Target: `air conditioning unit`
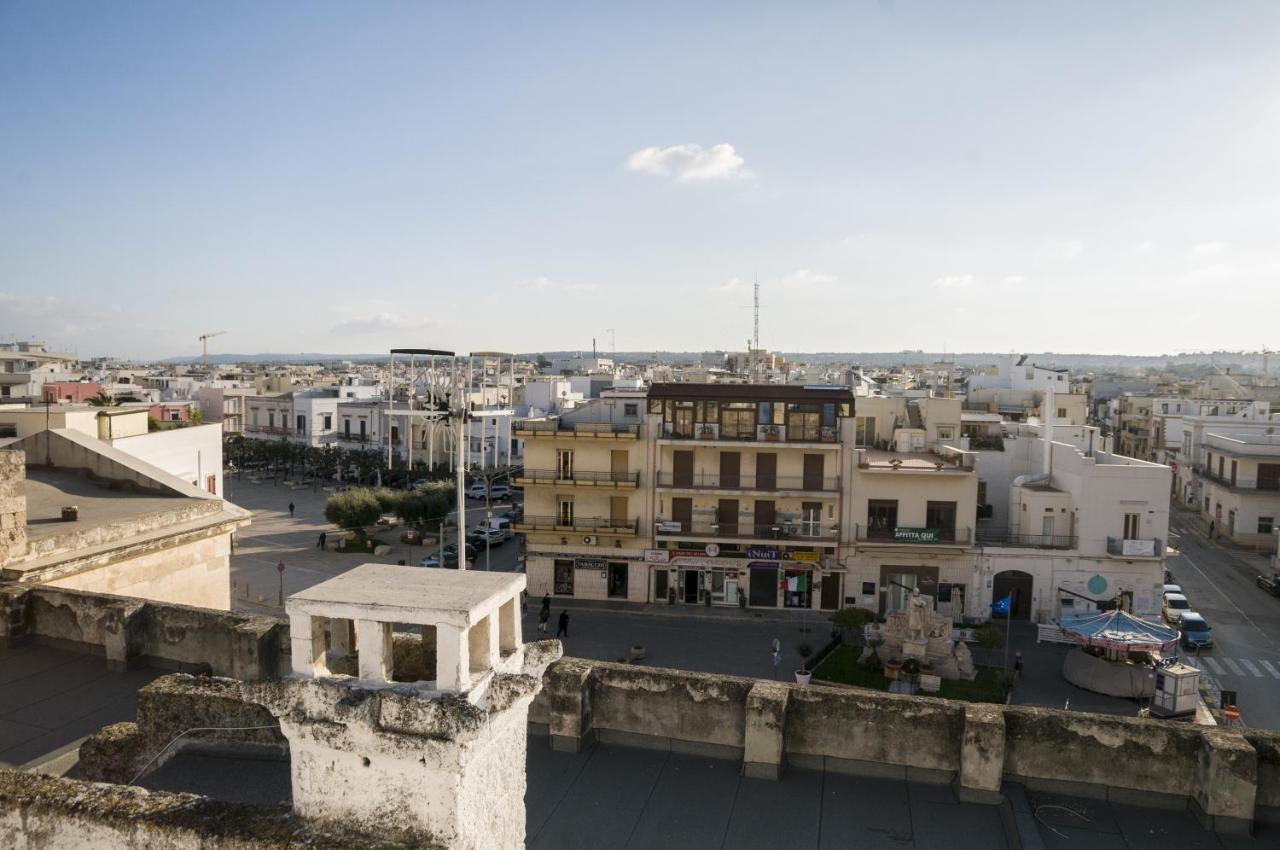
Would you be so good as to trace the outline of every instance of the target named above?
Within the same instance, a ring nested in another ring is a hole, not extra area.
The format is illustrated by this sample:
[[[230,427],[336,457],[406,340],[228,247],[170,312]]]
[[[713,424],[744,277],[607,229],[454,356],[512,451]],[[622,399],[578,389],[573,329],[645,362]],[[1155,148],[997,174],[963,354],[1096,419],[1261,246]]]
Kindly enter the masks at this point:
[[[583,545],[594,545],[596,542],[596,537],[591,535],[587,535],[582,538]]]

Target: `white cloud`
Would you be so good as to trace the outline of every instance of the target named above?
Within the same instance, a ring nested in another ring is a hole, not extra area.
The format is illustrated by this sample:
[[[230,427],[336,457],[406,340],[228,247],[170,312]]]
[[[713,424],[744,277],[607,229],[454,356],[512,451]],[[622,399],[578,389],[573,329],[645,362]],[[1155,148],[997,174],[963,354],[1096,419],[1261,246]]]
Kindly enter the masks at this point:
[[[1154,242],[1147,240],[1135,244],[1132,249],[1134,253],[1142,256],[1149,255],[1154,251]]]
[[[833,275],[817,272],[807,268],[802,268],[782,277],[779,282],[783,287],[794,288],[825,285],[836,282],[838,278]]]
[[[552,280],[545,276],[540,276],[522,281],[517,284],[520,289],[528,288],[538,292],[571,292],[578,293],[593,292],[599,289],[598,285],[593,283],[565,283]]]
[[[937,288],[950,289],[960,289],[970,287],[974,282],[974,276],[970,274],[962,275],[951,275],[938,278],[933,281],[932,285]]]
[[[1050,261],[1071,262],[1079,258],[1084,253],[1084,246],[1083,242],[1075,240],[1049,242],[1040,247],[1039,254],[1041,258]]]
[[[746,290],[749,286],[745,281],[735,276],[711,288],[713,292],[724,293],[732,293]]]
[[[1008,286],[1017,286],[1026,282],[1027,278],[1020,275],[1009,275],[1004,277],[1002,282]]]
[[[708,148],[693,143],[664,147],[648,147],[632,153],[626,160],[625,166],[629,171],[673,177],[676,182],[710,181],[749,177],[751,173],[744,168],[745,160],[731,144],[718,144]]]
[[[1191,250],[1191,256],[1194,258],[1205,258],[1220,255],[1226,252],[1229,248],[1229,244],[1219,241],[1213,241],[1194,245]]]
[[[355,317],[341,322],[331,327],[331,333],[340,334],[365,334],[395,331],[424,329],[438,325],[437,322],[423,318],[410,318],[386,312],[360,317]]]

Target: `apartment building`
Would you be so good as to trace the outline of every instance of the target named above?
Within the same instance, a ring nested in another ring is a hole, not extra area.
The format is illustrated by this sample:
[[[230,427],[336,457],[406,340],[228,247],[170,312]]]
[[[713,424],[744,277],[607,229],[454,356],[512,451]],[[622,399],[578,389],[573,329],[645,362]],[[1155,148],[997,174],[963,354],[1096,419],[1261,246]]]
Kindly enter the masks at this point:
[[[1048,622],[1066,613],[1108,605],[1119,593],[1134,610],[1154,613],[1159,607],[1168,526],[1171,468],[1106,451],[1107,442],[1095,427],[1005,423],[998,443],[986,439],[977,449],[979,507],[976,539],[979,549],[970,585],[981,588],[983,604],[1012,595],[1014,618]]]
[[[1240,544],[1272,551],[1275,545],[1275,530],[1280,519],[1280,434],[1274,426],[1263,430],[1210,431],[1203,435],[1195,464],[1202,486],[1199,506],[1202,522],[1206,527],[1212,522],[1215,534]]]
[[[1115,448],[1119,454],[1141,459],[1148,459],[1153,456],[1154,438],[1154,429],[1152,415],[1153,396],[1126,394],[1115,400],[1114,408],[1115,438]]]
[[[244,434],[247,405],[247,400],[256,395],[256,390],[250,387],[206,386],[198,388],[195,392],[203,418],[208,422],[220,422],[225,434]]]
[[[77,357],[73,354],[48,351],[43,342],[18,342],[0,343],[0,404],[6,401],[23,402],[40,398],[43,385],[47,382],[64,382],[77,380],[81,375],[77,370]]]
[[[364,402],[378,398],[378,387],[365,385],[343,385],[336,387],[328,387],[294,391],[277,395],[250,396],[245,399],[247,418],[244,430],[248,437],[267,438],[283,437],[311,446],[318,446],[339,441],[338,421],[340,405],[350,402]]]

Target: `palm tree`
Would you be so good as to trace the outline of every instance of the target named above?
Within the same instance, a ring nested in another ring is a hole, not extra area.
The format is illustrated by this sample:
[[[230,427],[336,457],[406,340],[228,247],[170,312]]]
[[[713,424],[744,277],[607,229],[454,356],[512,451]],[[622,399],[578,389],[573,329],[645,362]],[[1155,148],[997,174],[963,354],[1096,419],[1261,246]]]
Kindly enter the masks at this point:
[[[100,407],[111,407],[120,405],[121,401],[109,393],[104,389],[100,389],[97,395],[88,399],[87,403],[93,406]]]

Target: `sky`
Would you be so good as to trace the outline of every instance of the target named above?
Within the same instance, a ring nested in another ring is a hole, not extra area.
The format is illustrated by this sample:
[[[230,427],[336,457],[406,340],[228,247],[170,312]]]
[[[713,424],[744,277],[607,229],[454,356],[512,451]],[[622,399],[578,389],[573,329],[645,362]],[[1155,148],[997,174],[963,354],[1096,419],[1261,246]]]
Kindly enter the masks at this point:
[[[1148,2],[725,4],[661,3],[47,2],[0,1],[0,340],[41,338],[62,350],[140,359],[199,354],[199,334],[220,331],[211,352],[379,352],[395,346],[518,351],[584,349],[628,351],[742,349],[752,331],[752,282],[761,283],[760,345],[779,351],[1048,351],[1136,354],[1280,345],[1280,4]]]

